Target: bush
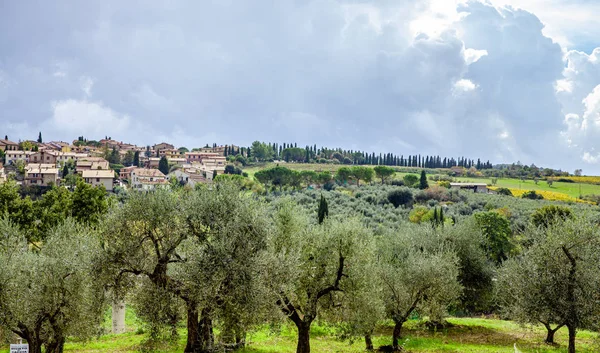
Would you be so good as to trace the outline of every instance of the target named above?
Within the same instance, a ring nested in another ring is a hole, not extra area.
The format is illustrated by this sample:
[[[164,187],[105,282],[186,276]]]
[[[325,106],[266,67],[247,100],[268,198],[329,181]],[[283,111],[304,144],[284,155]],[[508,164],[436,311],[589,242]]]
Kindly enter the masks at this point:
[[[548,205],[541,208],[537,210],[532,214],[531,219],[533,224],[537,227],[543,227],[545,228],[552,224],[574,218],[572,210],[568,207],[552,205]]]
[[[419,191],[415,196],[415,201],[420,203],[424,203],[430,200],[443,201],[448,201],[450,198],[448,193],[448,189],[435,185],[431,187],[424,190]]]
[[[403,180],[401,180],[395,179],[390,182],[391,185],[396,186],[404,186],[405,184]]]
[[[571,183],[575,183],[575,181],[571,179],[563,178],[559,178],[555,181],[560,182]]]
[[[538,194],[533,190],[532,190],[525,192],[521,197],[526,199],[537,200],[541,200],[545,198],[542,195]]]
[[[419,177],[416,175],[412,174],[408,174],[403,177],[404,184],[409,187],[413,187],[417,185],[419,182]]]
[[[513,196],[512,192],[507,188],[500,188],[496,190],[496,192],[498,195]]]
[[[438,181],[437,184],[438,186],[448,189],[450,189],[451,186],[449,181],[443,180],[442,181]]]
[[[396,207],[402,206],[409,207],[413,204],[413,195],[411,191],[407,188],[400,188],[402,189],[394,190],[389,192],[387,197],[388,201]]]

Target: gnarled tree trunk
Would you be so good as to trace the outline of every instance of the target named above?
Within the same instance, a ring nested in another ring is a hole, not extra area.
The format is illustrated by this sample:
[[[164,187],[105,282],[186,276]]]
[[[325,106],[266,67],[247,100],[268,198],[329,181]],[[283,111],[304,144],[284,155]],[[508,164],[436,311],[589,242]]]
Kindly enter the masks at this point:
[[[214,345],[214,339],[212,319],[210,315],[210,310],[209,308],[202,309],[201,317],[199,323],[199,330],[200,352],[212,352]]]
[[[296,353],[310,353],[310,327],[311,323],[303,321],[297,324],[298,336],[298,340]]]
[[[395,325],[393,331],[393,337],[392,346],[394,350],[398,350],[399,348],[398,342],[401,337],[401,332],[403,324],[406,321],[399,320],[395,321]]]
[[[550,324],[543,322],[542,323],[545,327],[547,331],[547,337],[546,335],[545,343],[551,344],[555,344],[554,339],[555,334],[558,330],[564,326],[564,324],[562,324],[558,325],[555,329],[552,329]]]
[[[187,342],[183,353],[196,353],[200,350],[199,331],[199,317],[197,308],[195,303],[191,302],[186,302],[187,318]]]
[[[367,332],[365,335],[365,342],[366,350],[371,351],[375,350],[374,349],[372,339],[372,332]]]

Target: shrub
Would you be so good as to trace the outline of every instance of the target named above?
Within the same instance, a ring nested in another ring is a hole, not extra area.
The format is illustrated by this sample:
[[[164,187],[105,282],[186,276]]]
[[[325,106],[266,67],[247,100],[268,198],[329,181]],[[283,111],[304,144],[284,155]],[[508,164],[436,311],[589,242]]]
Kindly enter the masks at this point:
[[[389,192],[387,197],[388,201],[396,207],[402,206],[409,207],[413,204],[413,194],[409,189],[405,188],[400,188],[402,189],[393,190]]]
[[[496,190],[496,191],[498,195],[513,196],[512,192],[507,188],[500,188]]]
[[[571,179],[565,178],[559,178],[555,181],[560,182],[571,183],[575,183],[575,181]]]
[[[390,182],[391,185],[396,186],[404,186],[405,184],[403,180],[401,180],[395,179]]]
[[[449,189],[450,189],[451,185],[450,186],[450,181],[442,180],[440,181],[438,181],[437,185],[444,188]]]
[[[420,223],[425,220],[426,217],[430,210],[426,207],[420,206],[413,209],[410,213],[409,218],[410,222],[419,224]]]
[[[552,224],[574,218],[573,213],[571,209],[567,207],[554,205],[547,205],[537,210],[532,214],[531,219],[533,224],[537,227],[543,227],[545,228]]]
[[[521,197],[526,199],[537,200],[541,200],[545,198],[542,195],[538,194],[533,190],[532,190],[525,192]]]
[[[416,175],[412,174],[408,174],[403,177],[404,184],[409,187],[413,187],[419,183],[419,177]]]

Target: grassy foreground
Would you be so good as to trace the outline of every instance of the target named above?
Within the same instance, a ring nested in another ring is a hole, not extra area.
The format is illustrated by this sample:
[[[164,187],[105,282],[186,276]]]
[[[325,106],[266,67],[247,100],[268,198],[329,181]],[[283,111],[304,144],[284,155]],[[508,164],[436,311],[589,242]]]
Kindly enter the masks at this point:
[[[423,353],[453,352],[480,353],[514,353],[513,345],[516,343],[521,352],[551,353],[566,352],[567,334],[566,329],[559,330],[556,335],[557,346],[550,346],[542,343],[545,331],[540,327],[522,327],[510,321],[470,318],[452,318],[448,321],[455,326],[435,333],[425,329],[419,321],[407,322],[403,342],[406,352]],[[140,352],[140,346],[147,336],[132,331],[119,335],[106,335],[86,343],[68,342],[64,351],[89,353],[110,352]],[[285,326],[277,334],[265,328],[248,335],[249,346],[240,353],[295,353],[295,329]],[[354,342],[341,341],[332,336],[329,329],[324,326],[315,325],[311,333],[311,348],[314,353],[347,353],[364,352],[364,343],[361,339]],[[599,348],[595,333],[581,330],[578,334],[577,344],[578,352],[598,352]],[[375,346],[390,344],[392,325],[382,325],[375,333],[374,342]],[[185,344],[184,340],[185,332],[181,332],[181,337],[178,342],[162,347],[157,351],[168,353],[182,352]],[[0,353],[8,353],[8,347],[2,347]]]

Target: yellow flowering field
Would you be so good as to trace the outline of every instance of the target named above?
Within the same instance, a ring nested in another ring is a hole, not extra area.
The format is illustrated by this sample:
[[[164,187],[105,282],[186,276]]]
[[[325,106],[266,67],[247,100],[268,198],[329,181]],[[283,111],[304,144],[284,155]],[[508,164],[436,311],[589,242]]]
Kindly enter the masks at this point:
[[[578,183],[595,184],[600,184],[600,176],[571,176],[567,177],[561,177],[564,179],[568,179]]]
[[[541,190],[533,190],[538,194],[543,196],[545,200],[554,201],[571,202],[575,202],[589,204],[594,205],[595,203],[586,200],[582,200],[568,195],[563,193]],[[508,188],[515,197],[520,197],[526,192],[531,190],[521,189]],[[500,187],[487,187],[491,190],[496,190]]]

